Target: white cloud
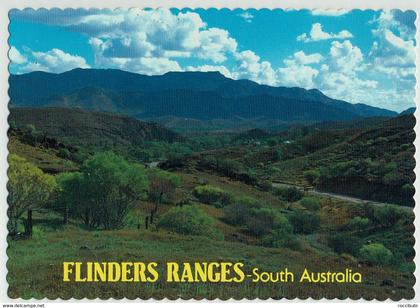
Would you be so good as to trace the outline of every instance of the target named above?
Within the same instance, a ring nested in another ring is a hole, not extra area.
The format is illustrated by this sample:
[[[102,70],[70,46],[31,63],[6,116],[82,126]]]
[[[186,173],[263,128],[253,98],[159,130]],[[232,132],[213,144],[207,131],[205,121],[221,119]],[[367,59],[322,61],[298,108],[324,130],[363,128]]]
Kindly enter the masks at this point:
[[[202,59],[210,60],[215,63],[220,63],[225,61],[228,55],[236,51],[237,43],[226,30],[218,28],[207,28],[207,24],[202,20],[199,14],[192,12],[180,12],[176,14],[167,9],[148,10],[136,9],[125,10],[95,10],[88,14],[77,11],[73,14],[62,12],[58,14],[64,20],[62,25],[56,19],[48,20],[44,11],[28,11],[27,15],[16,12],[17,18],[23,18],[61,25],[75,31],[89,35],[91,43],[95,50],[100,52],[100,57],[137,59],[142,58],[163,58],[196,57]],[[98,49],[97,42],[102,46]]]
[[[266,61],[261,61],[260,57],[250,50],[246,50],[235,54],[235,58],[237,62],[237,66],[232,73],[233,79],[249,79],[263,84],[270,85],[276,85],[277,81],[276,74],[271,66],[270,62]]]
[[[24,73],[34,71],[43,71],[48,72],[59,73],[67,71],[76,68],[88,68],[90,67],[86,62],[84,58],[77,55],[72,55],[61,50],[56,48],[55,48],[45,52],[27,50],[27,54],[20,56],[22,57],[20,60],[26,59],[26,61],[16,64],[21,64],[15,67],[18,73]]]
[[[354,74],[358,70],[364,69],[362,65],[364,59],[363,55],[361,51],[357,46],[353,46],[350,41],[347,40],[341,43],[337,41],[333,41],[331,44],[328,62],[331,70],[345,72],[349,74]]]
[[[280,85],[291,87],[292,86],[300,87],[310,89],[315,87],[314,82],[314,78],[318,75],[319,71],[309,66],[301,65],[293,65],[291,66],[287,66],[283,68],[279,68],[277,72],[278,76],[278,81]]]
[[[365,69],[364,57],[359,47],[353,45],[350,41],[347,40],[343,42],[335,41],[331,42],[330,50],[327,58],[324,64],[321,68],[320,73],[316,78],[315,82],[318,88],[325,92],[327,95],[352,102],[360,102],[361,98],[367,98],[360,94],[371,91],[378,86],[378,82],[374,80],[363,79],[357,74]]]
[[[341,16],[346,14],[349,13],[349,10],[343,9],[313,9],[312,11],[311,9],[311,14],[315,16]]]
[[[13,46],[11,46],[9,52],[9,58],[11,62],[12,65],[17,65],[25,63],[27,60],[27,58],[19,52],[19,50]]]
[[[293,56],[288,58],[284,60],[285,65],[290,65],[295,64],[300,65],[313,64],[321,62],[323,60],[323,56],[321,54],[317,53],[310,54],[306,55],[303,51],[299,51],[295,53],[294,52]]]
[[[228,78],[233,78],[232,73],[224,66],[204,65],[200,65],[202,66],[188,66],[184,69],[187,71],[191,71],[208,72],[219,72],[223,75]]]
[[[394,10],[390,11],[382,11],[378,17],[373,19],[370,23],[378,26],[371,31],[375,39],[368,55],[368,67],[371,74],[381,76],[389,86],[377,95],[383,97],[388,96],[388,103],[392,104],[392,108],[399,110],[405,109],[413,105],[413,101],[415,93],[414,89],[416,84],[415,71],[415,39],[414,41],[415,28],[414,24],[415,14],[413,11],[405,11]],[[406,103],[402,103],[405,99]]]
[[[343,30],[338,33],[332,33],[324,32],[320,23],[314,23],[311,28],[309,34],[305,33],[302,34],[297,37],[297,41],[307,42],[311,42],[324,40],[335,39],[346,39],[351,38],[354,36],[347,30]]]
[[[222,29],[216,28],[212,28],[200,32],[199,43],[200,41],[200,47],[197,52],[197,57],[204,59],[209,59],[215,63],[220,63],[226,61],[226,54],[235,52],[237,48],[237,44],[236,40],[230,37],[228,31]]]
[[[306,55],[303,51],[298,51],[291,56],[287,58],[283,61],[286,67],[282,67],[277,70],[278,84],[285,86],[295,86],[302,87],[307,89],[314,88],[314,78],[318,75],[319,71],[308,65],[314,64],[318,64],[323,60],[323,56],[318,53],[310,54]]]
[[[242,13],[237,15],[237,16],[241,17],[246,21],[244,22],[251,23],[253,18],[255,18],[253,17],[255,16],[250,13],[246,11]]]
[[[37,11],[30,11],[26,14],[17,13],[17,18],[27,18],[47,23],[53,23],[90,36],[89,41],[94,51],[95,65],[101,67],[109,65],[134,72],[150,74],[182,69],[175,58],[194,58],[203,59],[216,64],[223,63],[230,56],[236,53],[238,44],[235,39],[231,37],[228,31],[218,28],[208,28],[206,23],[201,19],[200,15],[194,12],[184,12],[174,13],[167,9],[148,10],[136,9],[125,10],[119,9],[115,10],[94,10],[89,13],[77,11],[57,12],[63,21],[62,25],[54,18],[49,20],[43,10]],[[151,64],[156,63],[156,68]]]

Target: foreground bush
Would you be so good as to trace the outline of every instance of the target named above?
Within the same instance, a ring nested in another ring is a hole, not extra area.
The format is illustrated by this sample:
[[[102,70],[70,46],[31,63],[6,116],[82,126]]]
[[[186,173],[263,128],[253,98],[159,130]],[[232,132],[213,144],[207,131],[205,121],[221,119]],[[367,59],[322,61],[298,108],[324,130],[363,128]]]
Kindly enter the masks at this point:
[[[204,213],[198,206],[194,205],[188,205],[181,207],[174,207],[172,208],[162,216],[158,223],[158,227],[161,227],[175,232],[180,234],[208,236],[208,237],[223,240],[223,234],[219,230],[214,227],[215,222],[213,218]]]
[[[381,244],[379,243],[372,243],[374,244],[363,245],[363,246],[360,250],[359,254],[361,259],[375,265],[386,265],[391,263],[393,259],[393,255],[391,251]]]
[[[193,194],[200,202],[213,205],[219,208],[223,207],[230,203],[231,202],[231,198],[230,194],[217,187],[216,187],[209,185],[204,185],[200,186],[194,187]]]
[[[320,226],[320,219],[319,214],[311,213],[313,212],[303,211],[295,211],[288,215],[289,220],[293,226],[293,229],[295,233],[307,234],[310,234],[318,230]]]
[[[294,187],[288,187],[286,188],[277,188],[274,190],[274,194],[278,196],[281,199],[288,202],[296,202],[303,198],[303,192],[298,189]]]

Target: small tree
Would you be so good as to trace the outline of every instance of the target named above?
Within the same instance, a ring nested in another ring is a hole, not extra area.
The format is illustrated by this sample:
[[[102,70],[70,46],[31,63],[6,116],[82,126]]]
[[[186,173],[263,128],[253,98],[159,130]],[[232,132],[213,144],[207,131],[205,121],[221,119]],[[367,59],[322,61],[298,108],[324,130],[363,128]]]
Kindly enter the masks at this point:
[[[149,196],[149,199],[157,204],[164,203],[169,203],[174,201],[176,188],[180,185],[180,178],[168,172],[163,171],[156,169],[150,169],[154,171],[148,172],[149,188],[148,192]]]
[[[138,201],[146,196],[147,184],[144,167],[135,163],[129,163],[123,158],[111,152],[97,154],[83,164],[81,170],[83,174],[83,182],[86,192],[85,197],[90,202],[85,202],[91,207],[92,215],[89,225],[95,227],[101,225],[106,229],[113,229],[121,227],[125,217]]]
[[[56,188],[56,183],[55,179],[27,161],[23,158],[13,154],[9,156],[9,166],[8,175],[9,179],[8,186],[9,193],[8,198],[9,207],[8,211],[9,219],[9,230],[11,234],[15,234],[17,231],[17,225],[18,219],[22,216],[24,212],[27,212],[27,219],[25,222],[25,234],[32,235],[32,210],[44,206]]]

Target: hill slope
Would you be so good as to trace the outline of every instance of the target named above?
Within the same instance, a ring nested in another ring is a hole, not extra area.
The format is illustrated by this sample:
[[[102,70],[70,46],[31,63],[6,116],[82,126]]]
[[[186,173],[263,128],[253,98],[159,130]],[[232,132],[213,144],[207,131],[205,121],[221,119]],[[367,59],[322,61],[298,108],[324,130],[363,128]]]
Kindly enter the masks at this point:
[[[108,113],[92,112],[79,109],[61,108],[11,108],[11,113],[8,121],[19,127],[31,124],[49,136],[73,144],[84,144],[93,145],[102,143],[129,145],[136,145],[144,143],[146,141],[155,141],[172,142],[181,141],[182,137],[176,133],[169,130],[158,124],[154,123],[143,122],[126,116],[122,116]]]
[[[396,112],[361,104],[353,104],[329,98],[317,90],[307,90],[300,88],[272,87],[258,84],[248,80],[233,80],[215,72],[175,72],[157,76],[148,76],[116,70],[77,69],[60,74],[37,72],[20,75],[11,75],[9,79],[10,87],[9,92],[12,106],[31,106],[36,107],[45,106],[78,107],[99,111],[109,111],[122,113],[141,118],[154,118],[170,116],[203,120],[244,118],[257,120],[272,119],[287,122],[311,122],[330,120],[342,120],[374,116],[395,116]]]

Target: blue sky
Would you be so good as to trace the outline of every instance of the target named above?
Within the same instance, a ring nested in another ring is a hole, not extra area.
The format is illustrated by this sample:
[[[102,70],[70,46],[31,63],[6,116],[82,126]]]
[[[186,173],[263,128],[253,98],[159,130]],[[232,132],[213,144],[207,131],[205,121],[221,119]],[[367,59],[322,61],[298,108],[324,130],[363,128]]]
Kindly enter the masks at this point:
[[[415,13],[411,11],[337,11],[229,10],[204,9],[192,10],[83,10],[14,10],[10,12],[10,72],[16,74],[38,71],[58,73],[78,67],[85,68],[116,68],[148,75],[162,74],[171,71],[219,71],[227,77],[235,79],[250,79],[262,84],[274,86],[297,86],[309,89],[316,88],[333,98],[342,99],[354,103],[363,103],[399,111],[414,106],[415,66]]]

